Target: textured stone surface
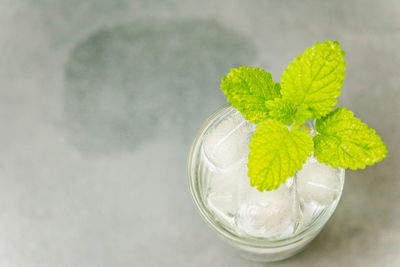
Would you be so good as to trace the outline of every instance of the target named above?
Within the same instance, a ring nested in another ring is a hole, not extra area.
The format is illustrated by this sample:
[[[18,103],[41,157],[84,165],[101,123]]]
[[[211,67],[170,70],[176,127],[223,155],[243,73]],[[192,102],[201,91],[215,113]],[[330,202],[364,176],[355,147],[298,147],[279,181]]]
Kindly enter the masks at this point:
[[[257,65],[270,71],[277,80],[293,57],[315,42],[328,39],[340,41],[346,53],[347,75],[340,100],[377,131],[388,145],[389,157],[379,164],[362,171],[348,171],[343,197],[334,215],[322,232],[302,254],[273,266],[400,266],[400,224],[400,166],[398,162],[400,147],[400,33],[400,1],[263,1],[259,0],[237,1],[81,0],[62,1],[38,0],[1,0],[0,5],[0,148],[0,267],[50,266],[267,266],[242,260],[209,229],[196,212],[187,188],[185,173],[186,158],[192,138],[206,117],[226,101],[219,87],[220,78],[232,67],[243,65]]]

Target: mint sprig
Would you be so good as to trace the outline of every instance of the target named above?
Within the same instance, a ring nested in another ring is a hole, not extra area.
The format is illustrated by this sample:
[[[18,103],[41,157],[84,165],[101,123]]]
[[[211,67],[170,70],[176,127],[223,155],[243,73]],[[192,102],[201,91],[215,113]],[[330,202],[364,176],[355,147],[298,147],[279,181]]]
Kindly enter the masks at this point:
[[[242,67],[234,69],[222,79],[221,88],[234,108],[238,109],[247,120],[258,124],[251,141],[248,165],[249,171],[250,184],[261,191],[276,189],[297,171],[300,170],[312,151],[319,162],[338,167],[355,169],[374,164],[387,156],[387,151],[385,145],[375,131],[353,116],[353,113],[346,108],[340,108],[333,110],[339,96],[345,75],[344,70],[346,66],[344,59],[344,53],[338,42],[326,41],[322,43],[317,43],[296,58],[283,73],[280,84],[273,81],[271,74],[262,69],[250,67]],[[303,125],[307,119],[316,119],[316,132]],[[314,133],[314,138],[306,130]]]

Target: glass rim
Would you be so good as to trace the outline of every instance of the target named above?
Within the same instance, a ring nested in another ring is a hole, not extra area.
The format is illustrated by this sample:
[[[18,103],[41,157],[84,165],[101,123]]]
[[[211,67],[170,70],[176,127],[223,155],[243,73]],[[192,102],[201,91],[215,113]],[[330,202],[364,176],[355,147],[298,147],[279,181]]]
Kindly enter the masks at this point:
[[[228,103],[219,108],[207,118],[198,131],[192,143],[189,153],[186,166],[186,174],[187,176],[189,189],[194,203],[198,211],[207,224],[219,234],[230,241],[240,245],[257,248],[273,248],[287,246],[297,243],[321,230],[322,228],[332,215],[339,202],[343,191],[345,176],[345,172],[342,168],[343,174],[336,203],[320,214],[312,223],[302,230],[294,235],[282,239],[272,240],[260,237],[247,237],[236,234],[217,220],[215,218],[202,199],[198,187],[198,181],[195,168],[193,168],[193,159],[195,154],[198,150],[200,144],[199,140],[204,134],[209,125],[226,111],[232,105]]]

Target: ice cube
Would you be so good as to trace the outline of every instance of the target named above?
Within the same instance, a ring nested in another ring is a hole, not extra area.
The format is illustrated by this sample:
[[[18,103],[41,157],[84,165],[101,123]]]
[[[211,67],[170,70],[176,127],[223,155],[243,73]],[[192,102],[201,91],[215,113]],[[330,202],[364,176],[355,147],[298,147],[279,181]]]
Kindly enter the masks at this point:
[[[239,230],[248,235],[257,237],[274,238],[279,238],[291,235],[295,230],[296,223],[298,216],[296,201],[296,199],[292,191],[283,183],[277,190],[259,192],[256,188],[251,188],[240,205],[236,220]]]
[[[301,170],[297,172],[296,177],[297,186],[297,190],[300,201],[308,203],[314,202],[314,204],[325,206],[329,206],[336,198],[339,192],[340,188],[340,181],[339,177],[338,170],[332,167],[319,162],[314,158],[309,158]]]
[[[232,108],[224,117],[211,128],[206,131],[203,143],[203,147],[205,154],[210,162],[211,163],[218,168],[226,168],[243,161],[246,160],[249,152],[248,146],[251,138],[256,128],[254,124],[249,123],[237,110]]]
[[[240,198],[240,193],[243,187],[250,187],[249,182],[247,175],[247,169],[243,166],[239,166],[236,168],[232,168],[227,171],[223,171],[219,169],[213,171],[210,178],[210,186],[208,191],[207,202],[208,206],[214,213],[222,222],[226,222],[231,225],[235,224],[234,223],[234,217],[237,211]]]

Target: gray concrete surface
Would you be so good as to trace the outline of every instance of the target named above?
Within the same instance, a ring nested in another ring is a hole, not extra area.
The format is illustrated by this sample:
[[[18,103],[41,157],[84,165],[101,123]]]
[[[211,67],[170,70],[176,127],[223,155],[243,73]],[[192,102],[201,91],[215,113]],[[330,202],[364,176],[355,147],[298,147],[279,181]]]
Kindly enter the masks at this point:
[[[181,266],[400,266],[400,182],[399,178],[400,124],[400,1],[264,1],[260,0],[234,1],[78,0],[62,1],[30,0],[0,0],[0,267],[55,266],[59,267]],[[347,74],[340,101],[376,129],[388,145],[389,157],[379,164],[358,172],[348,171],[342,200],[334,215],[317,239],[301,254],[284,262],[273,264],[254,263],[241,259],[207,227],[195,210],[186,185],[185,166],[188,149],[196,131],[208,115],[226,101],[219,89],[219,79],[233,67],[244,65],[260,66],[270,71],[277,80],[292,58],[314,43],[327,39],[340,41],[346,52]]]

